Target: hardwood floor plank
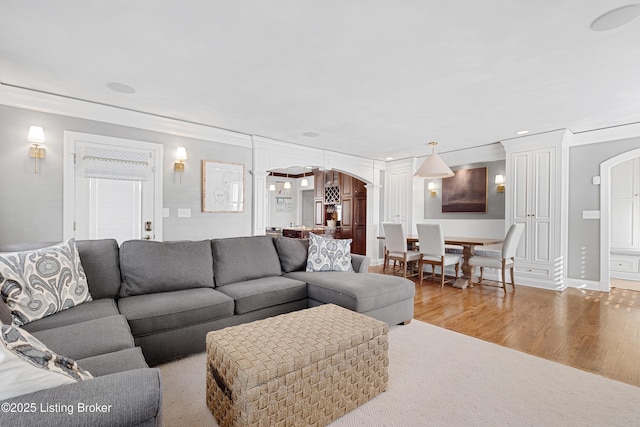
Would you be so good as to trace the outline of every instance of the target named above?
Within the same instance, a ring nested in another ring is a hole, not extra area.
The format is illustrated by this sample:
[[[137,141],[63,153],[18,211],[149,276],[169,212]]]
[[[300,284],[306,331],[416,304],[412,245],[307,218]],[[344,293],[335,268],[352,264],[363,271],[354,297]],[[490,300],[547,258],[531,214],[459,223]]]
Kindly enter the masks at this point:
[[[519,286],[505,295],[501,288],[478,285],[462,290],[447,286],[440,288],[438,281],[434,282],[425,278],[423,285],[416,284],[416,295],[414,301],[414,318],[441,327],[553,361],[640,387],[640,292],[631,290],[614,288],[608,293],[570,288],[562,292]],[[382,267],[371,267],[370,271],[382,273]]]

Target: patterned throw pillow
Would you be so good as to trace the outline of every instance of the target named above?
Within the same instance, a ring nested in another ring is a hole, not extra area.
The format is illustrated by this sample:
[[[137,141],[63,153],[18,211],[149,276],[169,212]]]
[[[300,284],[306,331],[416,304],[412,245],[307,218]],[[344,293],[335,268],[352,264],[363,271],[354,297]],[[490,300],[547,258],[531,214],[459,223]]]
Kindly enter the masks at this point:
[[[8,253],[0,253],[0,295],[11,311],[14,324],[20,326],[91,300],[85,273],[81,265],[74,239],[70,239],[64,242],[48,247],[31,251]]]
[[[354,272],[351,262],[350,245],[353,239],[344,239],[340,240],[336,239],[324,238],[309,232],[310,243],[309,244],[306,272],[333,271],[341,271]]]
[[[27,332],[17,327],[3,324],[0,329],[0,382],[3,386],[0,390],[0,400],[6,399],[44,389],[94,378],[90,373],[80,368],[75,361],[54,353],[38,340]]]

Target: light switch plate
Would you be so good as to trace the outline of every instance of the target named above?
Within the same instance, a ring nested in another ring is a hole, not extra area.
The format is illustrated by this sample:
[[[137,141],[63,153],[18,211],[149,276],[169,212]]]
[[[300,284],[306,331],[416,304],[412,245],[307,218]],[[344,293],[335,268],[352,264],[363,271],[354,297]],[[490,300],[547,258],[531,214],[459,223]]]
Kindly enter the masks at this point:
[[[185,208],[178,208],[177,211],[177,216],[180,218],[187,218],[191,217],[191,209]]]

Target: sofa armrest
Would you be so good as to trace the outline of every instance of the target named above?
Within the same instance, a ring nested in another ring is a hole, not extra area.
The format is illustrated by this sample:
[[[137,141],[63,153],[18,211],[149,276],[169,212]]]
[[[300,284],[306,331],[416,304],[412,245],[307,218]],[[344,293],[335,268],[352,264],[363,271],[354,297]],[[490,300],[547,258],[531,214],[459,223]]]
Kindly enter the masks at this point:
[[[161,426],[161,400],[162,394],[159,369],[147,369],[132,370],[94,378],[86,381],[51,388],[1,401],[0,425],[21,426],[48,425],[53,426]]]
[[[362,255],[356,254],[351,254],[352,262],[353,267],[355,272],[360,273],[367,273],[370,265],[371,261],[370,257]]]

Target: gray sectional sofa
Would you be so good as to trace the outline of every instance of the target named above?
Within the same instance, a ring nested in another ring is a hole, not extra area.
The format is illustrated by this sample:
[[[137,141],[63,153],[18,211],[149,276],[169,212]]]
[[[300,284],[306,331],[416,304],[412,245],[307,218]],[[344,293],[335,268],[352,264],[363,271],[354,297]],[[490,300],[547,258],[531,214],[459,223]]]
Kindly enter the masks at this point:
[[[161,384],[159,371],[150,366],[205,350],[205,335],[209,331],[326,303],[333,303],[392,324],[408,322],[413,318],[414,282],[399,277],[368,273],[369,258],[352,254],[353,272],[305,272],[308,241],[281,237],[255,236],[200,241],[164,242],[128,241],[119,245],[112,239],[76,242],[93,300],[27,324],[23,327],[53,351],[76,360],[80,366],[94,375],[94,379],[17,397],[3,402],[66,402],[93,401],[113,405],[114,411],[109,414],[76,414],[71,418],[64,414],[32,414],[0,413],[0,425],[100,425],[161,425]],[[0,252],[21,251],[44,247],[48,244],[0,245]]]

